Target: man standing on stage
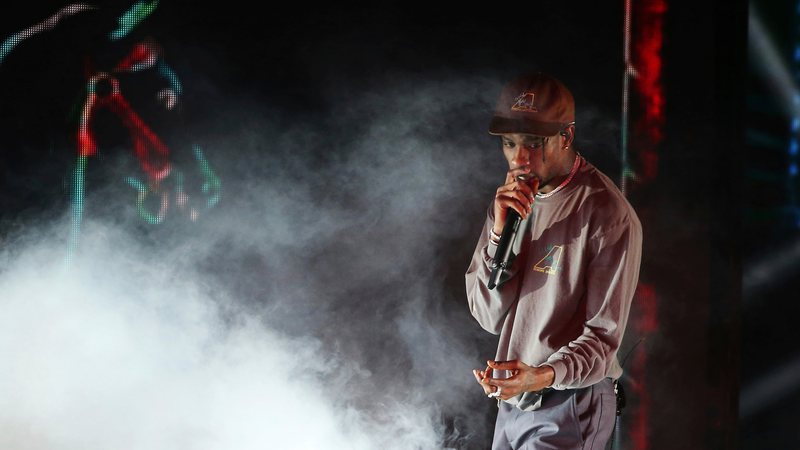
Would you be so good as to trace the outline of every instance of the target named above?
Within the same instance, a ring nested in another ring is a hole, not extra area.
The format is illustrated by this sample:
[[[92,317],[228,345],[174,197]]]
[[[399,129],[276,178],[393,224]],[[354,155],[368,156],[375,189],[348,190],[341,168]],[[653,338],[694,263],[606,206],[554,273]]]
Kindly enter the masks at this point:
[[[615,382],[623,374],[617,354],[625,329],[632,299],[638,281],[643,233],[637,214],[615,184],[588,161],[574,148],[575,112],[573,96],[562,82],[546,74],[538,72],[522,75],[504,87],[489,126],[489,133],[499,137],[509,169],[488,210],[485,225],[465,276],[470,311],[483,329],[500,336],[496,355],[483,370],[474,370],[474,375],[488,396],[497,398],[499,406],[492,449],[603,449],[613,432],[616,413]],[[517,214],[521,221],[511,244],[511,256],[496,286],[491,283],[496,254],[507,219],[514,220]]]

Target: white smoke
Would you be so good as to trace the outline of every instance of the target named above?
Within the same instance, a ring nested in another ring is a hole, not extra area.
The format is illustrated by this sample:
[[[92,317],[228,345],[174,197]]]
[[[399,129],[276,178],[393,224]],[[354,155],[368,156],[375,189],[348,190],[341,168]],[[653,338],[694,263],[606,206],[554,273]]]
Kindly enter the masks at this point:
[[[281,448],[290,449],[368,449],[435,448],[439,438],[431,418],[408,409],[414,403],[386,405],[381,418],[365,417],[337,390],[358,372],[324,351],[313,337],[288,338],[267,328],[258,319],[224,307],[233,303],[206,288],[185,269],[171,268],[136,249],[136,243],[111,228],[105,238],[91,249],[92,264],[85,260],[64,271],[62,246],[47,242],[6,255],[0,282],[3,298],[0,315],[0,349],[4,362],[0,396],[0,447],[12,449],[231,449]]]
[[[472,108],[483,126],[479,97],[453,97],[439,86],[400,86],[390,97],[355,99],[338,123],[317,131],[305,125],[278,131],[266,121],[253,125],[244,118],[228,135],[206,137],[206,154],[225,185],[220,205],[196,223],[171,218],[160,228],[139,224],[134,212],[135,193],[122,180],[130,165],[115,165],[113,152],[87,169],[109,174],[110,186],[87,181],[86,212],[79,248],[67,270],[64,266],[68,220],[21,232],[4,248],[0,261],[0,350],[5,368],[0,376],[0,448],[27,450],[54,449],[325,449],[438,449],[464,446],[486,434],[486,412],[491,410],[470,372],[488,356],[472,346],[482,331],[469,318],[462,291],[453,291],[445,273],[454,272],[459,286],[482,221],[484,202],[480,201],[478,221],[462,220],[462,209],[482,197],[491,178],[482,162],[497,159],[496,149],[478,149],[470,134],[438,135],[439,128],[471,116],[451,111]],[[335,131],[372,110],[394,111],[356,131]],[[469,243],[442,253],[442,248],[466,236]],[[462,94],[481,84],[473,82],[451,87]]]

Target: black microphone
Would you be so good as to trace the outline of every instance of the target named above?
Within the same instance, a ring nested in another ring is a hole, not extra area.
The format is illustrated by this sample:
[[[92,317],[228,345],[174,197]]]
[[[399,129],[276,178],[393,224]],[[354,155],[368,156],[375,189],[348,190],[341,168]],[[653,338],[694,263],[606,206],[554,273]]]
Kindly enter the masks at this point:
[[[487,287],[491,290],[501,283],[500,279],[505,269],[511,267],[511,261],[512,245],[516,238],[522,218],[513,208],[508,208],[506,222],[504,226],[492,264],[493,270]],[[516,177],[517,181],[528,182],[534,177],[530,174],[521,174]]]
[[[521,221],[520,215],[510,207],[507,211],[506,222],[504,226],[492,264],[492,273],[487,287],[491,290],[501,283],[500,279],[505,269],[510,266],[509,261],[511,256],[512,244],[516,237]]]

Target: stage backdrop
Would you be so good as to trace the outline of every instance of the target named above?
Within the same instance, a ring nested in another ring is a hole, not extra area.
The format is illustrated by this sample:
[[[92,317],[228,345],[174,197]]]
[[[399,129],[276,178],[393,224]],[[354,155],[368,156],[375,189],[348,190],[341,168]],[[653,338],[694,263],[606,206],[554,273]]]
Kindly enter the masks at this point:
[[[623,347],[627,404],[614,445],[619,449],[731,448],[736,436],[739,353],[739,218],[742,88],[746,19],[745,2],[692,2],[691,8],[666,1],[537,1],[522,5],[388,2],[349,5],[294,3],[256,8],[249,2],[137,1],[17,3],[0,16],[0,345],[5,367],[0,384],[0,448],[239,449],[272,447],[299,449],[486,449],[490,444],[497,405],[484,397],[471,372],[493,356],[497,338],[481,330],[467,309],[464,276],[494,192],[506,173],[499,141],[486,130],[501,85],[523,71],[542,70],[556,75],[572,89],[577,105],[576,146],[586,158],[620,184],[643,220],[644,250],[641,277]]]

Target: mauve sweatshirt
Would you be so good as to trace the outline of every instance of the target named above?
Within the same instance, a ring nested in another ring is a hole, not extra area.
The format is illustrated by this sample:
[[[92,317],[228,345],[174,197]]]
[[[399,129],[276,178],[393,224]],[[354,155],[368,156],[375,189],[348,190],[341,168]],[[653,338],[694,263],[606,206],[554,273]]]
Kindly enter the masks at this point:
[[[531,366],[549,365],[554,369],[555,377],[552,388],[558,390],[587,387],[607,377],[617,379],[622,373],[617,354],[625,329],[633,296],[638,282],[642,244],[642,228],[636,213],[614,182],[585,160],[571,182],[550,197],[535,199],[532,214],[522,223],[513,246],[513,263],[503,283],[491,290],[487,286],[492,270],[492,259],[497,247],[488,237],[493,225],[493,209],[490,205],[484,227],[465,276],[469,309],[482,328],[499,336],[496,361],[517,360]],[[523,410],[537,409],[541,400],[538,393],[528,392],[507,401]]]

